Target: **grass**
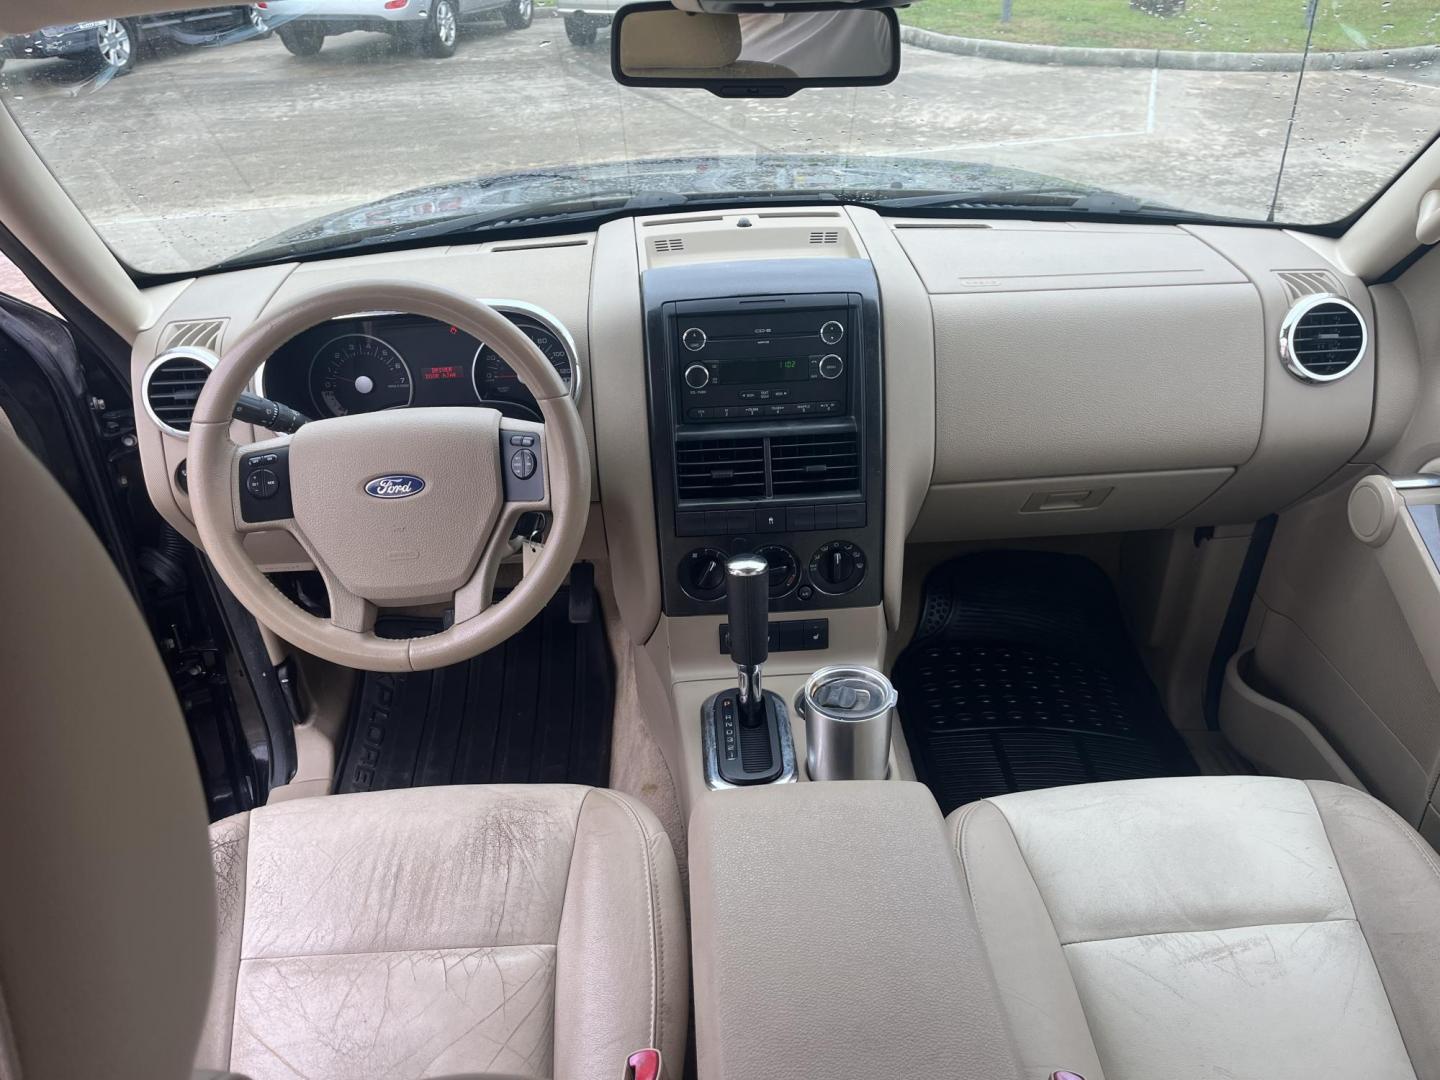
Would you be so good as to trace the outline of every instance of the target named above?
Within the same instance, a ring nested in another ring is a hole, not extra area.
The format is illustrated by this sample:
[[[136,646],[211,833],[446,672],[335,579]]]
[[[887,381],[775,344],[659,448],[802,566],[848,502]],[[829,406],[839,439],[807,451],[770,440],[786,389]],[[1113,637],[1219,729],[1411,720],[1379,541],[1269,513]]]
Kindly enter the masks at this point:
[[[1305,0],[1189,0],[1181,13],[1162,18],[1131,8],[1129,0],[1014,0],[1010,21],[1000,21],[1002,0],[921,0],[899,12],[902,23],[962,36],[1056,45],[1252,52],[1297,52],[1303,50],[1307,33]],[[1318,0],[1312,48],[1319,51],[1349,51],[1435,44],[1440,38],[1440,12],[1436,0]]]

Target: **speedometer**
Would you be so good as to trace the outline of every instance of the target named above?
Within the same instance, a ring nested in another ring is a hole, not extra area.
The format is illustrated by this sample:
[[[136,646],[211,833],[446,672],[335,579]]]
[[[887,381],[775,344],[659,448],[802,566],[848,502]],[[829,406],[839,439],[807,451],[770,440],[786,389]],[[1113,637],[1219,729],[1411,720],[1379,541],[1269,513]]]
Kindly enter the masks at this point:
[[[335,337],[317,352],[311,363],[311,392],[322,412],[337,416],[402,407],[410,403],[413,391],[410,371],[400,354],[388,343],[371,335],[355,333]]]
[[[482,400],[531,403],[533,397],[514,372],[490,345],[482,345],[476,353],[474,365],[474,378],[476,393]],[[569,350],[558,334],[547,327],[528,320],[514,319],[516,325],[544,354],[568,388],[573,389],[573,375]]]

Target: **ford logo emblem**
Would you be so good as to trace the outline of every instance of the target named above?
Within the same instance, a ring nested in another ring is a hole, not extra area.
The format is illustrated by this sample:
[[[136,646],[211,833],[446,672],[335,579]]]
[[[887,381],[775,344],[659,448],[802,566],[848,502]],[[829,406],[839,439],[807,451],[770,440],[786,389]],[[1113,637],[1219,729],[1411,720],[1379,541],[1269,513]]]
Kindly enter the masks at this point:
[[[406,474],[393,474],[378,477],[366,483],[364,491],[370,496],[383,499],[400,499],[418,494],[426,488],[426,482],[417,476]]]

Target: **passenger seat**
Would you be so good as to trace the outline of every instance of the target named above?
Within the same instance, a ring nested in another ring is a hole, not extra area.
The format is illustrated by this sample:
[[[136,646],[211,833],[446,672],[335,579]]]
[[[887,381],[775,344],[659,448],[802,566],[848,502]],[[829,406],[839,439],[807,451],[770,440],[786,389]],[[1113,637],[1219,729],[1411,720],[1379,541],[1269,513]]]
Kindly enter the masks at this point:
[[[1313,1080],[1318,1076],[1405,1080],[1440,1076],[1440,868],[1433,850],[1399,817],[1368,795],[1338,784],[1260,777],[1195,777],[1087,785],[1007,795],[961,807],[947,820],[1026,1077],[1069,1071],[1090,1080]]]

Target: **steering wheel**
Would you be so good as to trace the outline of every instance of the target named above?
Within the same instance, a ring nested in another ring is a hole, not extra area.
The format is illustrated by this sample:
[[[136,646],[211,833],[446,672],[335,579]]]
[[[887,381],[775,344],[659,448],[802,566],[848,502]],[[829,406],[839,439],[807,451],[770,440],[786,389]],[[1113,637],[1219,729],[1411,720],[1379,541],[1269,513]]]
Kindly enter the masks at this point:
[[[426,670],[471,658],[512,636],[539,614],[565,580],[584,535],[590,501],[590,455],[577,409],[561,378],[536,346],[504,316],[484,303],[438,286],[374,281],[346,284],[294,300],[255,324],[218,360],[198,399],[190,430],[187,486],[202,545],[223,581],[256,619],[296,646],[341,665],[376,671]],[[294,434],[240,446],[232,438],[234,404],[261,363],[293,336],[328,319],[371,309],[423,315],[458,328],[491,345],[534,396],[545,423],[510,420],[491,408],[458,407],[398,409],[309,422]],[[277,589],[246,552],[245,536],[266,529],[285,529],[306,550],[323,579],[331,601],[329,620],[305,612]],[[527,562],[521,583],[497,603],[491,602],[498,565],[517,548],[511,534],[523,513],[548,510],[553,520],[539,557]],[[437,604],[453,608],[453,622],[433,636],[404,639],[380,638],[374,631],[377,608]]]

